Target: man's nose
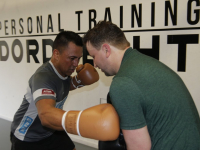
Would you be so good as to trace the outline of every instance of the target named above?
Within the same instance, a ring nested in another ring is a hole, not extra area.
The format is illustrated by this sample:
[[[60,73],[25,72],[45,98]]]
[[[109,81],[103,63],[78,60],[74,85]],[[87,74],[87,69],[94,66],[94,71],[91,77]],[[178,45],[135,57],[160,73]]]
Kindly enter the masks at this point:
[[[78,66],[79,62],[79,60],[77,59],[73,61],[73,64],[76,68]]]

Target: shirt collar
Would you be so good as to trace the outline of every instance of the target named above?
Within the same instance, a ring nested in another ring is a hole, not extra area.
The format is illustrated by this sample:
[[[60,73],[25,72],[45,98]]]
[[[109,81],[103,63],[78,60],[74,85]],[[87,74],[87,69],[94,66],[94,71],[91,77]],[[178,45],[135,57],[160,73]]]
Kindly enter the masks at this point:
[[[60,75],[56,69],[51,61],[51,59],[49,62],[51,65],[53,69],[60,79],[65,80],[69,77],[68,76],[64,77]]]

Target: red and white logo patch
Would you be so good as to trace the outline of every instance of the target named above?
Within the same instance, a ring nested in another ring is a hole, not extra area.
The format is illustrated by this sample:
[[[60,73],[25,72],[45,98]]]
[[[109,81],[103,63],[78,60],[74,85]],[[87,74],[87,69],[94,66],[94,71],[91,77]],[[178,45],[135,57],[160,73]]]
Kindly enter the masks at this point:
[[[42,91],[42,95],[54,95],[55,97],[55,92],[53,90],[47,89],[43,89]]]

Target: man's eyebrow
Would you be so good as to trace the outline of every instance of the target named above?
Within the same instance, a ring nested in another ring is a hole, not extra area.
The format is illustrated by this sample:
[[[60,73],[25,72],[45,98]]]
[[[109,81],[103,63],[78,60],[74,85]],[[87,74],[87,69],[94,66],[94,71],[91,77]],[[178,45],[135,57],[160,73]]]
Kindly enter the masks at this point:
[[[71,58],[80,58],[84,56],[76,57],[78,56],[76,56],[68,56]]]

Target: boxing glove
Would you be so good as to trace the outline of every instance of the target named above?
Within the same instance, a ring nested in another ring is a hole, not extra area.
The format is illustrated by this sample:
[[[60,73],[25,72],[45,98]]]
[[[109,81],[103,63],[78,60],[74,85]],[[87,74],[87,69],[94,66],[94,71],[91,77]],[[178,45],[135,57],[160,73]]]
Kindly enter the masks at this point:
[[[123,134],[120,130],[120,132],[119,136],[116,140],[110,141],[99,141],[98,146],[98,150],[128,150],[126,149],[126,145]]]
[[[95,68],[90,64],[88,63],[83,64],[85,65],[80,64],[76,69],[77,75],[71,78],[73,79],[71,81],[74,88],[78,88],[85,85],[90,85],[98,81],[99,79],[99,75]]]
[[[82,111],[69,111],[64,113],[62,119],[62,126],[63,128],[66,132],[88,138],[104,141],[112,141],[118,138],[120,130],[119,123],[119,118],[114,108],[111,104],[101,104],[89,108]]]

